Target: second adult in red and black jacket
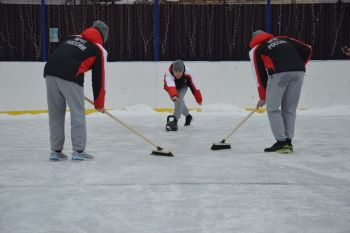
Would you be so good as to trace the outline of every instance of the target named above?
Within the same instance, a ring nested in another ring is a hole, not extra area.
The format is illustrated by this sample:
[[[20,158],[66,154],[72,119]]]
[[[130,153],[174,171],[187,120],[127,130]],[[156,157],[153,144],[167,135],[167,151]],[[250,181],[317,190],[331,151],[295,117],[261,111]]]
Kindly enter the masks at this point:
[[[83,86],[84,82],[84,73],[92,69],[92,84],[95,104],[95,108],[103,108],[105,100],[105,65],[107,61],[107,52],[102,45],[103,43],[103,39],[99,31],[95,28],[92,27],[85,30],[79,35],[71,36],[65,39],[49,58],[44,69],[44,77],[48,75],[57,77],[69,81],[71,81]]]
[[[262,33],[253,37],[249,45],[251,49],[249,53],[250,58],[253,68],[253,73],[256,77],[258,88],[259,96],[261,100],[265,100],[266,96],[266,90],[268,75],[291,71],[305,71],[305,66],[310,59],[312,51],[311,46],[292,38],[284,36],[275,37],[271,34],[266,33]]]
[[[178,90],[182,89],[184,87],[189,87],[191,91],[194,96],[196,101],[198,104],[202,104],[202,96],[195,79],[189,68],[185,67],[185,69],[181,78],[177,79],[174,74],[172,70],[172,66],[171,64],[169,68],[166,72],[164,78],[164,88],[168,93],[170,97],[178,96]]]

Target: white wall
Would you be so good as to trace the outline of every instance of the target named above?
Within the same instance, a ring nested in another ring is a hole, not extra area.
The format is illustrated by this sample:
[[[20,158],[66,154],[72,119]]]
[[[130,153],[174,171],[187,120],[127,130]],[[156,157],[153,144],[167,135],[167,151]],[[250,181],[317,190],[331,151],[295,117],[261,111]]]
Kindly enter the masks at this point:
[[[121,108],[133,105],[141,104],[156,108],[172,107],[167,94],[163,89],[163,78],[164,72],[171,62],[108,62],[106,86],[107,91],[106,100],[106,108]],[[221,103],[235,105],[241,107],[254,107],[258,99],[255,81],[251,78],[251,67],[249,62],[185,62],[191,69],[199,82],[203,97],[203,104],[210,104]],[[42,76],[44,63],[40,62],[0,62],[0,111],[40,110],[47,109],[46,100],[45,80]],[[350,78],[347,71],[350,63],[346,61],[311,61],[308,65],[299,107],[309,108],[336,105],[348,105],[350,98]],[[86,95],[92,97],[91,76],[89,72],[85,79],[85,87]],[[190,107],[197,107],[192,95],[189,90],[185,98]]]

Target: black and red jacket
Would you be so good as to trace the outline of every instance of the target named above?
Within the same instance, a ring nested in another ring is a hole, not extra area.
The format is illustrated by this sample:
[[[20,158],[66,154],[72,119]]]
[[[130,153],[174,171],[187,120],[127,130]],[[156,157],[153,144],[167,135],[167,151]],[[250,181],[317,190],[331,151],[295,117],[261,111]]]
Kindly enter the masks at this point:
[[[178,79],[174,76],[172,69],[172,65],[171,64],[169,68],[166,72],[164,78],[164,88],[168,93],[170,97],[178,96],[178,90],[179,90],[184,87],[189,87],[191,91],[194,96],[196,101],[198,104],[202,104],[202,96],[195,79],[189,68],[185,67],[185,71],[183,73],[182,77]]]
[[[275,37],[271,34],[266,33],[262,33],[255,36],[251,41],[249,45],[251,49],[249,53],[250,58],[253,68],[253,72],[256,77],[258,88],[259,96],[261,100],[266,100],[266,90],[268,75],[291,71],[305,71],[305,66],[310,59],[312,52],[312,47],[291,37],[283,36]]]
[[[71,36],[65,39],[49,58],[44,69],[44,77],[48,75],[57,77],[65,80],[74,82],[82,86],[84,83],[84,73],[92,69],[92,83],[94,98],[95,108],[103,108],[105,101],[105,65],[107,61],[107,52],[102,45],[103,43],[103,39],[100,33],[97,29],[91,27],[85,30],[79,35]]]

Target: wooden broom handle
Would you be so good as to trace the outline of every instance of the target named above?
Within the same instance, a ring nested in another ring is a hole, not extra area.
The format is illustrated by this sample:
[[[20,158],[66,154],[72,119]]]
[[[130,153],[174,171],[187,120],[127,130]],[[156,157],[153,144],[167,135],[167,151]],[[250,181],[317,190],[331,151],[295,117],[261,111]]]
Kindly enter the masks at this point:
[[[256,111],[257,110],[254,110],[250,112],[249,115],[248,115],[234,128],[227,137],[226,137],[222,140],[225,141],[234,133],[250,118]]]

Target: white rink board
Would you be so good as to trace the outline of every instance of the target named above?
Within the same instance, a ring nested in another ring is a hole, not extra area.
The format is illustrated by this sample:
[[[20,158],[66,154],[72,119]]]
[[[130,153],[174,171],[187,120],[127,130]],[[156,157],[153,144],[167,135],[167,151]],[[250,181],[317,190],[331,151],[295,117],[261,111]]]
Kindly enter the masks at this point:
[[[172,103],[163,89],[163,75],[171,62],[109,62],[107,68],[106,91],[106,107],[117,109],[140,104],[155,108],[161,108],[172,107]],[[258,99],[255,81],[253,80],[250,63],[246,61],[238,62],[184,62],[192,70],[196,77],[203,95],[203,105],[220,103],[232,105],[244,108],[249,107],[254,107]],[[0,77],[1,81],[0,90],[0,111],[43,110],[47,109],[45,81],[42,77],[44,62],[0,62]],[[350,81],[347,73],[349,61],[311,61],[308,65],[299,107],[305,108],[331,106],[348,104],[350,93]],[[91,73],[87,73],[85,80],[86,96],[92,97],[91,78]],[[189,90],[186,97],[189,107],[198,107]]]

